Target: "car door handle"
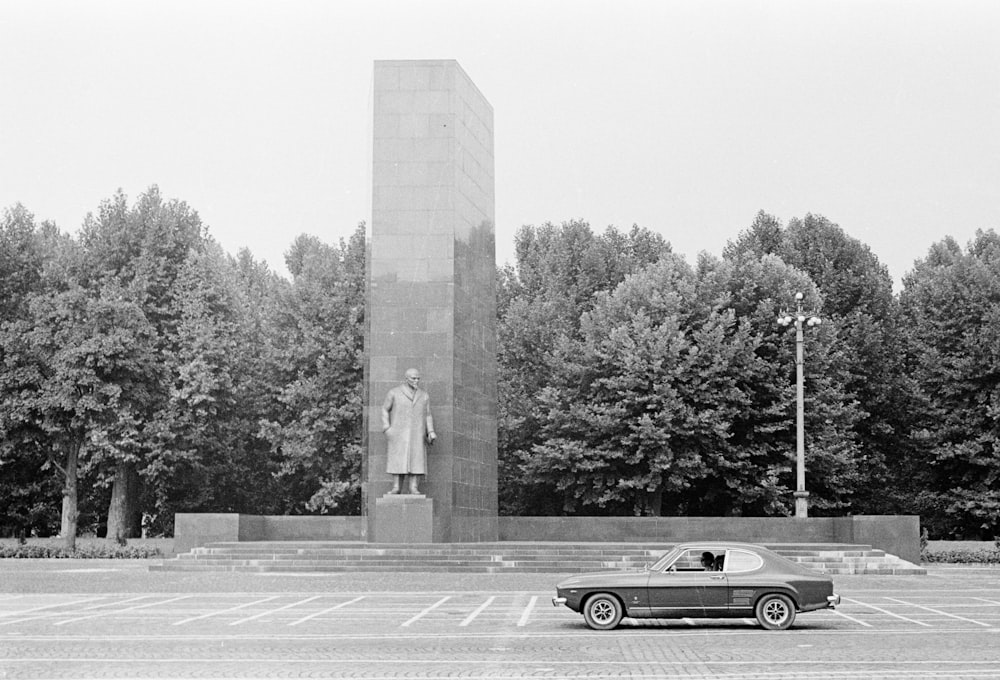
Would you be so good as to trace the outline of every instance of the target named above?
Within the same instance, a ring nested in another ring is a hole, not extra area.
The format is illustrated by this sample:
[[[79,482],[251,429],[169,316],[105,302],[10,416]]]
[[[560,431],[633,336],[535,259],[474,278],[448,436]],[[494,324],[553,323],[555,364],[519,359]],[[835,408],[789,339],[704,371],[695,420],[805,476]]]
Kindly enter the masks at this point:
[[[724,580],[726,576],[722,575],[714,575],[709,577],[711,578],[709,579],[716,580]]]

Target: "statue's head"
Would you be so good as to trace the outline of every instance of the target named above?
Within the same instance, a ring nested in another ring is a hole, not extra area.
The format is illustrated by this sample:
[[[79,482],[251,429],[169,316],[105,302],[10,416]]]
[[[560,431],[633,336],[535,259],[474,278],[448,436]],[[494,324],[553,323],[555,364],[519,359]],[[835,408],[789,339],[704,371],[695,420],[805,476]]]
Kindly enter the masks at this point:
[[[420,371],[414,368],[409,368],[405,373],[405,381],[408,385],[414,389],[418,389],[421,378]]]

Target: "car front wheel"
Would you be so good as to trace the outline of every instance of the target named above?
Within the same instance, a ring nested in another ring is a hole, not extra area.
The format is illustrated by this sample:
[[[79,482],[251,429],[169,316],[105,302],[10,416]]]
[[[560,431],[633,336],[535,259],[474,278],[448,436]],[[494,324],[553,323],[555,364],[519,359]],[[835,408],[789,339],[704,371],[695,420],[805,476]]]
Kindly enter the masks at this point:
[[[791,626],[795,618],[795,609],[794,604],[790,598],[780,594],[768,594],[761,598],[757,603],[755,610],[756,618],[762,627],[769,630],[784,630]]]
[[[588,626],[596,630],[611,630],[618,625],[623,615],[623,607],[617,598],[607,593],[600,593],[592,596],[586,601],[583,611],[585,620]]]

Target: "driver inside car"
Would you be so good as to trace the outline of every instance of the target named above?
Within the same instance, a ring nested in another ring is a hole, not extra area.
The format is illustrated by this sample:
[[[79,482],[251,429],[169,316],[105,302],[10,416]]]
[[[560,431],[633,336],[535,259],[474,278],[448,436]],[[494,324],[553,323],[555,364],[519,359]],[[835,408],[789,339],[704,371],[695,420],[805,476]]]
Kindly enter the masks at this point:
[[[706,551],[701,554],[701,565],[706,571],[710,571],[714,570],[714,565],[716,559],[712,552]]]

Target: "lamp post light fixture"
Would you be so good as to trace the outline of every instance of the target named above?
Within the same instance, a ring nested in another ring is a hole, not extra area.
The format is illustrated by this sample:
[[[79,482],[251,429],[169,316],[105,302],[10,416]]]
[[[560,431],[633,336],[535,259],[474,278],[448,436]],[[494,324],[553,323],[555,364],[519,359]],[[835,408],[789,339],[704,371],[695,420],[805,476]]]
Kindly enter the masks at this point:
[[[796,490],[793,495],[795,499],[795,518],[808,518],[808,498],[809,494],[805,489],[804,400],[804,377],[803,372],[804,354],[803,349],[804,341],[803,326],[811,327],[819,325],[822,321],[819,317],[809,312],[804,312],[802,306],[803,294],[799,292],[795,294],[796,310],[792,312],[782,311],[778,316],[777,323],[784,327],[794,324],[796,331],[796,360],[797,400],[796,429]]]

